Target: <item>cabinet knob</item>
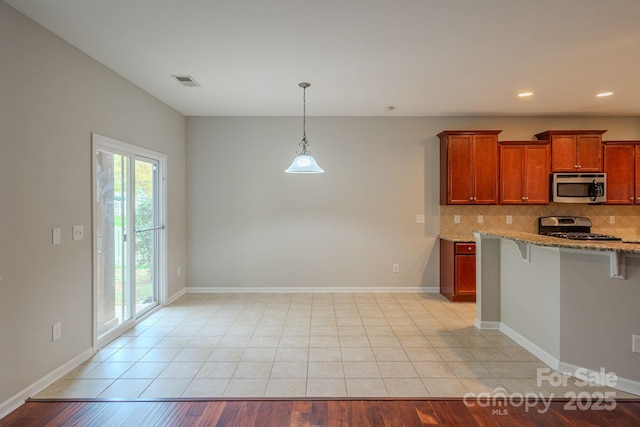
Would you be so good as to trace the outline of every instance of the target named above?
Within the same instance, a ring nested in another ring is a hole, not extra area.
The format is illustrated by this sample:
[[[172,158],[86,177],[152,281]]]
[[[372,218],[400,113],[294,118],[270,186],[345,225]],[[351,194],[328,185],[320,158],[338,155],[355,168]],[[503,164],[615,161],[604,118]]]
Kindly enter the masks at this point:
[[[472,250],[472,247],[470,246],[466,249],[470,251]]]

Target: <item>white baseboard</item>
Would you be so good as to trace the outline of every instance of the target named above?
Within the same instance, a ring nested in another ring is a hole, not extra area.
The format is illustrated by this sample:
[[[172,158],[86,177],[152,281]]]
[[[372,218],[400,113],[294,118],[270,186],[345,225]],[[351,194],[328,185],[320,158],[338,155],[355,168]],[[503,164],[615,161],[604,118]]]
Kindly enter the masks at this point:
[[[499,330],[500,328],[501,322],[497,321],[480,321],[480,320],[476,318],[474,322],[474,326],[479,329],[488,330]]]
[[[165,300],[164,305],[168,305],[174,302],[179,298],[187,293],[187,288],[182,288],[182,289],[170,296]]]
[[[609,386],[615,389],[640,396],[640,382],[624,378],[618,377],[615,385],[602,384],[600,380],[600,372],[591,370],[583,367],[560,361],[544,350],[504,324],[500,323],[500,331],[540,359],[551,368],[559,372],[565,373],[574,377],[581,378],[587,378],[592,381],[604,386]],[[579,372],[580,376],[575,374]]]
[[[601,386],[605,386],[617,389],[629,393],[640,395],[640,382],[624,378],[617,377],[608,384],[607,383],[607,377],[603,378],[602,372],[588,369],[568,363],[560,362],[560,367],[559,371],[581,379],[586,379],[596,383]],[[603,374],[615,374],[615,372],[606,372]]]
[[[439,286],[423,287],[232,287],[228,286],[224,287],[198,287],[190,286],[185,288],[186,293],[439,293]]]
[[[50,385],[87,360],[94,355],[94,348],[89,348],[84,351],[70,360],[47,375],[28,386],[4,402],[0,403],[0,420],[22,405],[26,399],[39,393]]]
[[[500,323],[499,330],[520,345],[533,354],[554,370],[559,370],[560,362],[559,360],[545,350],[541,348],[503,323]]]

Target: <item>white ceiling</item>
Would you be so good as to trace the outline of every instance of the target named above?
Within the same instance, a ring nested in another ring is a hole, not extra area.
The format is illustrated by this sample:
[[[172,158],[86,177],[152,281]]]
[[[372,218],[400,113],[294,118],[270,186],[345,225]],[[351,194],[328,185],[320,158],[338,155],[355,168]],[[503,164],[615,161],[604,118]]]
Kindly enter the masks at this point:
[[[302,92],[297,83],[308,80],[312,85],[307,91],[307,114],[321,116],[398,116],[576,114],[601,115],[640,115],[640,0],[30,0],[4,1],[186,116],[261,116],[302,115]],[[175,74],[192,75],[202,86],[198,88],[184,88],[170,77]],[[535,96],[525,99],[516,97],[517,92],[532,90]],[[596,92],[614,91],[613,97],[595,98]],[[393,112],[386,111],[386,106],[397,106]]]

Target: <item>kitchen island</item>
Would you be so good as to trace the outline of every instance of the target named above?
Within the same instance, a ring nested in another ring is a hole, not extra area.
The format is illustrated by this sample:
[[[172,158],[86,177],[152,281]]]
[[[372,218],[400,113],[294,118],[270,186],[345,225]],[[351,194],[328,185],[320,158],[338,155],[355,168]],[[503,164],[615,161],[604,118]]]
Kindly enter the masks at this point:
[[[634,243],[577,241],[508,230],[484,230],[474,232],[476,243],[477,318],[476,327],[483,329],[499,329],[538,357],[553,369],[574,374],[580,369],[595,373],[604,371],[618,375],[615,388],[640,395],[640,353],[632,352],[632,335],[640,335],[640,245]]]

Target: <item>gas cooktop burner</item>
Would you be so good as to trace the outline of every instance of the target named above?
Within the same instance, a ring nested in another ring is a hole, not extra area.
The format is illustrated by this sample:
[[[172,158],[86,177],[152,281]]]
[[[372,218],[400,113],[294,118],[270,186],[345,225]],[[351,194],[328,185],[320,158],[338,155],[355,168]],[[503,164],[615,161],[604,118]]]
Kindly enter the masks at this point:
[[[620,241],[623,239],[610,235],[598,234],[594,233],[578,232],[551,232],[542,234],[554,237],[575,240],[586,240],[609,241]]]
[[[623,239],[610,235],[591,233],[591,221],[587,218],[583,217],[561,216],[551,216],[547,217],[540,217],[538,220],[538,234],[543,235],[560,238],[576,240],[607,241],[620,241]]]

